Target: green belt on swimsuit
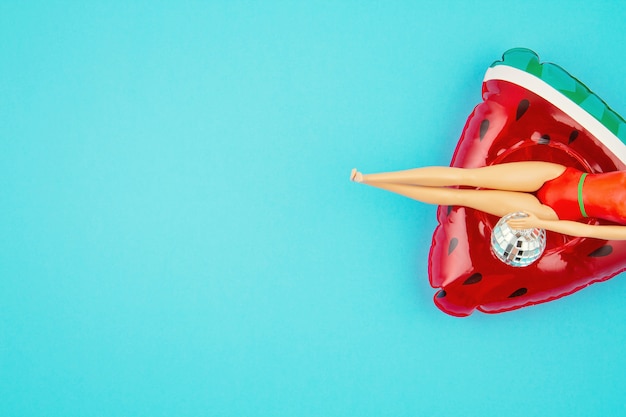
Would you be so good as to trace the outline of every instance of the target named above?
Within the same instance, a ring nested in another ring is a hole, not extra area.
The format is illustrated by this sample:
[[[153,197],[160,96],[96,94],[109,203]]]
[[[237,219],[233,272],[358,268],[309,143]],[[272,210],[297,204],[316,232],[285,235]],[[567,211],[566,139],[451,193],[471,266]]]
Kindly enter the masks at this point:
[[[585,208],[584,209],[583,195],[582,190],[583,192],[583,186],[584,180],[587,175],[587,173],[582,173],[578,185],[578,201],[580,210],[583,217],[588,217]]]

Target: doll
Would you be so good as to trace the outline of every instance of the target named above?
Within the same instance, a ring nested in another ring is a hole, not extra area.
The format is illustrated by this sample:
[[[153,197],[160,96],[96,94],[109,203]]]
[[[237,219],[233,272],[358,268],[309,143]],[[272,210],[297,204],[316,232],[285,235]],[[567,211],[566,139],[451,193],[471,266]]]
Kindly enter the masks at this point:
[[[501,217],[507,214],[520,211],[526,213],[527,217],[509,219],[508,224],[514,229],[540,228],[572,236],[605,239],[626,240],[626,215],[626,172],[621,171],[598,174],[589,174],[555,163],[536,161],[506,163],[471,169],[451,167],[427,167],[387,173],[365,174],[353,169],[350,177],[352,181],[391,191],[422,202],[431,204],[468,207]],[[617,223],[613,225],[596,225],[577,222],[587,217],[594,217]],[[475,187],[479,189],[458,189],[451,186]]]

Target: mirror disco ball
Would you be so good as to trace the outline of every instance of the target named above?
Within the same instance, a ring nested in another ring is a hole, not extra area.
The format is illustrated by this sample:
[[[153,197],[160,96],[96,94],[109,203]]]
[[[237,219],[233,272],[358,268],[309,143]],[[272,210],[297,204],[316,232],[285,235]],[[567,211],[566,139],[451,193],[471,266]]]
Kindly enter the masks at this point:
[[[491,240],[491,245],[492,251],[502,262],[515,267],[524,267],[530,265],[540,257],[545,249],[546,245],[546,233],[544,229],[535,228],[525,229],[512,229],[506,222],[511,218],[528,216],[524,213],[517,212],[509,214],[501,218],[493,229]]]

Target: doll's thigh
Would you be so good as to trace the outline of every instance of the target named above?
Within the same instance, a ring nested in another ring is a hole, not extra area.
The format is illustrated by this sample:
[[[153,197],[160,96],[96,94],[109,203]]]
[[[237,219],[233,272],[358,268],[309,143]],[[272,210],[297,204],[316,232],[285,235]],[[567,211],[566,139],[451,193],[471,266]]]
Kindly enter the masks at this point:
[[[526,162],[517,162],[493,165],[485,167],[471,169],[467,170],[467,174],[470,179],[469,184],[477,187],[511,191],[532,192],[537,191],[544,183],[557,177],[563,173],[566,168],[561,165],[547,162],[533,161]]]
[[[457,205],[473,208],[487,213],[501,217],[507,214],[520,211],[528,212],[532,213],[545,220],[559,220],[556,212],[550,207],[541,203],[536,197],[531,194],[523,192],[492,190],[449,190],[457,193],[457,198],[453,199],[458,201]]]

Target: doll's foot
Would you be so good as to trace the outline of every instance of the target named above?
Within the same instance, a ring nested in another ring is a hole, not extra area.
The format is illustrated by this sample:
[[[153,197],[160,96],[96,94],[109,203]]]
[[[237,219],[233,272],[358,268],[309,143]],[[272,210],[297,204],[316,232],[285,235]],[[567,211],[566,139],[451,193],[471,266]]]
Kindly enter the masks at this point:
[[[352,169],[350,179],[351,181],[359,183],[362,182],[363,178],[363,177],[362,173],[358,172],[356,169]]]

